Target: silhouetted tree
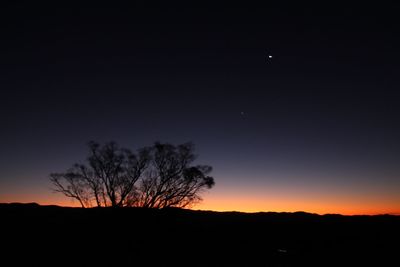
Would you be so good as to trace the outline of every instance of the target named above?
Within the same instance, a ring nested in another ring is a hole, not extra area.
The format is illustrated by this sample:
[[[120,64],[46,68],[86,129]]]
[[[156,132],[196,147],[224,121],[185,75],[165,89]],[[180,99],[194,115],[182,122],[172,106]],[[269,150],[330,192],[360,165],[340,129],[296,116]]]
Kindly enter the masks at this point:
[[[200,193],[205,189],[211,189],[214,185],[214,178],[207,175],[213,170],[210,166],[201,165],[193,166],[191,165],[195,159],[193,144],[189,143],[176,146],[169,144],[156,143],[153,147],[149,149],[151,156],[151,163],[145,173],[145,177],[143,178],[139,189],[140,193],[138,203],[139,206],[153,208],[180,207],[186,207],[194,204],[201,200]]]
[[[50,179],[54,186],[54,191],[62,193],[66,196],[77,199],[82,207],[84,208],[90,205],[90,189],[81,177],[75,173],[73,169],[69,169],[66,173],[54,173],[50,175]]]
[[[181,207],[188,207],[201,200],[200,194],[206,189],[212,188],[214,184],[214,179],[208,175],[213,169],[209,166],[203,165],[191,166],[195,159],[193,144],[189,143],[176,146],[169,144],[156,143],[151,147],[140,149],[136,155],[127,149],[122,149],[112,142],[101,146],[94,142],[89,142],[89,155],[87,159],[87,164],[76,164],[64,173],[54,173],[50,175],[50,179],[54,186],[54,191],[63,193],[65,196],[77,199],[82,207],[117,207],[132,206],[152,208]]]
[[[135,184],[141,176],[148,164],[149,160],[149,152],[145,149],[140,149],[137,155],[126,149],[120,149],[115,143],[111,142],[101,146],[94,142],[89,142],[89,155],[87,159],[87,164],[76,164],[64,173],[54,173],[50,175],[50,179],[54,186],[54,191],[62,193],[68,197],[74,198],[78,200],[82,207],[87,207],[95,205],[99,207],[114,207],[129,206],[133,205],[131,197],[136,189]]]

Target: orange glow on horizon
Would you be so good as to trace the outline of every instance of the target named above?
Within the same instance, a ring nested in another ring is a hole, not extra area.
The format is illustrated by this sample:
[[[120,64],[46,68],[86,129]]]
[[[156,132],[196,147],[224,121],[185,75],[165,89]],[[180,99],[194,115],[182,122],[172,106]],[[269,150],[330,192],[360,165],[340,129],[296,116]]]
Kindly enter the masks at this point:
[[[331,205],[322,203],[318,204],[308,203],[299,201],[295,202],[289,201],[276,203],[276,202],[267,203],[262,201],[243,200],[236,202],[236,203],[227,199],[216,201],[206,201],[194,207],[193,210],[208,210],[224,212],[227,211],[235,211],[252,213],[261,212],[305,212],[319,214],[321,215],[328,214],[357,215],[380,215],[385,214],[400,215],[400,210],[397,205],[383,207],[378,205],[370,207],[349,205],[331,204]]]
[[[195,206],[194,209],[220,211],[262,212],[296,212],[300,211],[319,214],[366,215],[376,215],[387,214],[400,215],[400,197],[395,198],[389,196],[385,198],[379,197],[372,195],[360,195],[354,194],[353,196],[328,194],[324,195],[300,194],[294,194],[281,195],[277,194],[269,196],[262,196],[256,194],[250,196],[243,194],[234,195],[226,194],[218,196],[211,194],[204,197],[204,201]]]
[[[222,184],[209,191],[205,192],[202,196],[204,200],[191,209],[196,210],[228,211],[249,212],[294,212],[301,211],[319,214],[367,215],[390,214],[400,215],[400,196],[395,187],[377,186],[362,187],[348,186],[310,185],[269,185],[268,187],[261,184],[259,186],[242,184],[236,185]],[[40,185],[39,188],[21,189],[17,191],[11,188],[0,195],[0,203],[7,203],[15,202],[26,203],[30,203],[35,202],[42,205],[56,205],[68,207],[80,207],[79,203],[59,193],[52,193],[50,189]]]
[[[347,199],[325,200],[318,201],[302,198],[268,198],[260,199],[255,196],[251,197],[243,196],[225,196],[217,197],[210,195],[204,197],[204,201],[193,207],[192,210],[207,210],[223,212],[228,211],[246,212],[250,213],[257,212],[295,212],[300,211],[319,214],[366,215],[372,215],[387,214],[400,215],[399,202],[393,203],[379,203],[351,201]],[[41,205],[55,205],[67,207],[80,207],[79,202],[67,198],[59,194],[51,194],[46,196],[40,197],[33,195],[15,196],[1,197],[0,202],[5,203],[19,202],[24,203],[30,203],[35,202]]]

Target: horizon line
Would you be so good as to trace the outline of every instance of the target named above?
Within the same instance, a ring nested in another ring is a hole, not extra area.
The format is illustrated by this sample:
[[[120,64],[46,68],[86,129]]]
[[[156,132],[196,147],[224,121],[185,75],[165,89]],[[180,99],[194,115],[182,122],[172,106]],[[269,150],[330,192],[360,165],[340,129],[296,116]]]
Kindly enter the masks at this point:
[[[321,216],[327,216],[331,215],[342,216],[400,216],[400,212],[390,213],[385,213],[363,214],[352,214],[330,213],[319,213],[306,211],[302,210],[294,211],[268,211],[264,210],[260,211],[251,211],[229,210],[216,210],[206,209],[184,208],[180,208],[176,207],[175,209],[189,210],[194,211],[204,212],[227,213],[234,213],[255,214],[266,213],[289,214],[303,213],[307,214]],[[79,206],[68,206],[53,204],[41,204],[37,202],[0,202],[0,205],[34,205],[42,207],[51,207],[66,208],[83,209],[108,208],[112,207],[93,207],[83,208]],[[124,208],[144,208],[142,207],[121,207]]]

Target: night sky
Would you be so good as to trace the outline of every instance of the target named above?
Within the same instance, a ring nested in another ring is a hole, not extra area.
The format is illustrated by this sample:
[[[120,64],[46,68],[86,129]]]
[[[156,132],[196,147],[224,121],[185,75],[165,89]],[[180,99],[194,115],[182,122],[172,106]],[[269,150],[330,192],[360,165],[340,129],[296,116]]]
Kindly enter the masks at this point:
[[[43,204],[78,205],[61,195],[52,193],[48,175],[52,172],[63,172],[75,162],[82,162],[87,156],[86,143],[91,140],[102,142],[114,140],[122,146],[134,149],[160,141],[176,144],[191,141],[196,145],[199,163],[212,164],[216,187],[203,195],[204,199],[197,209],[253,211],[303,211],[319,213],[367,214],[400,213],[400,63],[399,6],[350,6],[322,6],[300,4],[283,6],[176,5],[96,6],[41,6],[21,2],[3,5],[0,10],[0,123],[0,202],[37,202]]]

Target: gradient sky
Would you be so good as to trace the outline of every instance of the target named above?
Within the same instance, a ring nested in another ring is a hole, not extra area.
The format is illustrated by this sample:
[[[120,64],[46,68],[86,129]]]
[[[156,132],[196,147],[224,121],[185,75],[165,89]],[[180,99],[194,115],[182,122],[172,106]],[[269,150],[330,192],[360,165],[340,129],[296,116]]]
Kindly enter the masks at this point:
[[[0,79],[0,202],[36,202],[44,204],[77,205],[64,197],[51,192],[48,173],[64,171],[74,163],[83,161],[86,156],[86,143],[91,140],[102,142],[113,140],[123,146],[135,149],[157,141],[177,143],[193,141],[199,156],[198,162],[213,165],[216,186],[204,195],[204,202],[196,207],[200,209],[254,211],[299,211],[352,214],[400,213],[400,75],[399,6],[309,6],[305,5],[256,7],[215,5],[209,6],[148,6],[138,4],[134,7],[86,6],[42,6],[22,2],[5,5],[1,10]]]

